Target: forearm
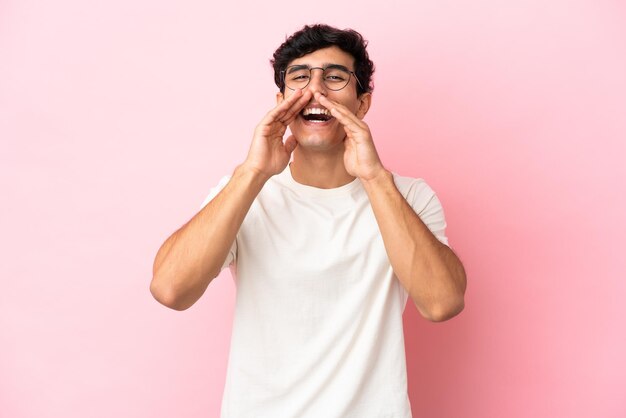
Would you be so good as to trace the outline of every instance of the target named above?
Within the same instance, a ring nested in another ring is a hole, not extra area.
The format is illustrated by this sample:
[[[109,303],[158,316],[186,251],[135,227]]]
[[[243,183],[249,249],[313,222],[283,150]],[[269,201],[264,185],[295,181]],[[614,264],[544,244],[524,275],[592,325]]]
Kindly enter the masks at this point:
[[[370,181],[364,182],[385,246],[391,264],[396,275],[423,316],[434,321],[445,320],[459,313],[463,308],[466,283],[465,272],[459,259],[450,248],[440,242],[431,232],[403,197],[394,184],[392,174],[385,170],[381,175]]]
[[[252,203],[268,179],[243,166],[239,166],[224,189],[187,223],[166,240],[157,253],[153,268],[153,277],[150,289],[155,298],[164,305],[179,310],[187,309],[200,298],[210,283],[219,273],[244,219]]]

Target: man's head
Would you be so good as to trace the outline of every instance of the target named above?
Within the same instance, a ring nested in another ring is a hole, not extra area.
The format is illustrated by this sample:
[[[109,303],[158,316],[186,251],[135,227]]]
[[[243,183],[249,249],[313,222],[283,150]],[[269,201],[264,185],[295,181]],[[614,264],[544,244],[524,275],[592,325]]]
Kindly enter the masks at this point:
[[[307,25],[290,36],[274,53],[271,61],[274,71],[274,80],[281,93],[285,92],[284,72],[292,61],[320,49],[335,46],[352,56],[354,60],[354,73],[358,81],[356,87],[358,96],[366,92],[370,94],[373,90],[372,76],[374,71],[374,63],[370,60],[366,49],[367,43],[360,33],[350,29],[342,30],[323,24],[317,24],[311,26]]]
[[[325,25],[304,26],[305,27],[291,36],[276,50],[272,62],[275,73],[275,81],[280,90],[276,97],[279,103],[290,96],[299,88],[314,94],[311,100],[289,126],[301,148],[322,151],[341,152],[346,134],[344,127],[315,99],[315,95],[320,94],[330,100],[345,107],[362,120],[371,105],[372,77],[374,66],[366,50],[367,43],[360,34],[352,30],[341,30]]]

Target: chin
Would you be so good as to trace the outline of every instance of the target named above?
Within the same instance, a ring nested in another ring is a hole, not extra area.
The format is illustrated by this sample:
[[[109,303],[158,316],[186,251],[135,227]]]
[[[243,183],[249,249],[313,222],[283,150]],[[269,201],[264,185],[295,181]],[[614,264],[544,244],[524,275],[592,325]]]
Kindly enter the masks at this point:
[[[310,124],[295,124],[290,128],[300,147],[311,149],[317,149],[322,150],[334,148],[338,146],[343,146],[343,141],[345,137],[345,132],[342,127],[338,131],[335,127],[329,126],[310,126]]]
[[[338,146],[343,146],[343,138],[331,138],[323,136],[315,135],[298,135],[294,133],[294,135],[298,143],[298,146],[303,148],[310,149],[325,150],[335,148]]]

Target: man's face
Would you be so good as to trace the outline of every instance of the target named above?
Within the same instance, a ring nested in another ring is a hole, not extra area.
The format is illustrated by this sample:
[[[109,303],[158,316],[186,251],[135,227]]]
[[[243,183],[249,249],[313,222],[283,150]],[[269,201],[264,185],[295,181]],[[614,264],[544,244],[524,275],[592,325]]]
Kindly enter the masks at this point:
[[[314,120],[322,117],[316,118],[306,113],[322,113],[324,108],[313,97],[310,102],[289,126],[300,147],[315,149],[321,151],[329,151],[338,146],[342,146],[346,135],[344,128],[335,118],[329,115],[331,119],[324,121]],[[313,93],[319,92],[331,100],[345,106],[361,119],[366,115],[371,98],[370,93],[364,93],[357,98],[357,82],[353,74],[348,84],[344,89],[336,91],[329,89],[324,83],[322,77],[322,70],[316,69],[311,72],[311,78],[309,83],[303,91],[309,90]],[[333,46],[317,50],[290,62],[288,66],[305,65],[310,68],[317,67],[325,68],[330,65],[340,65],[354,72],[354,58],[337,47]],[[284,94],[278,93],[276,98],[279,102],[293,94],[293,91],[286,87]],[[311,111],[312,107],[323,110],[317,110]]]

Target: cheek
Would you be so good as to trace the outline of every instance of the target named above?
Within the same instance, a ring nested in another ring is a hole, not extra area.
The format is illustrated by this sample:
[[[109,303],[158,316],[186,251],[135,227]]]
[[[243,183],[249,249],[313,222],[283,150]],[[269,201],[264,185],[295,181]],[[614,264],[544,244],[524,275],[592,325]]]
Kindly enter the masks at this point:
[[[335,97],[329,96],[328,98],[344,106],[354,114],[358,111],[360,102],[357,98],[350,94],[351,95],[338,95]]]

